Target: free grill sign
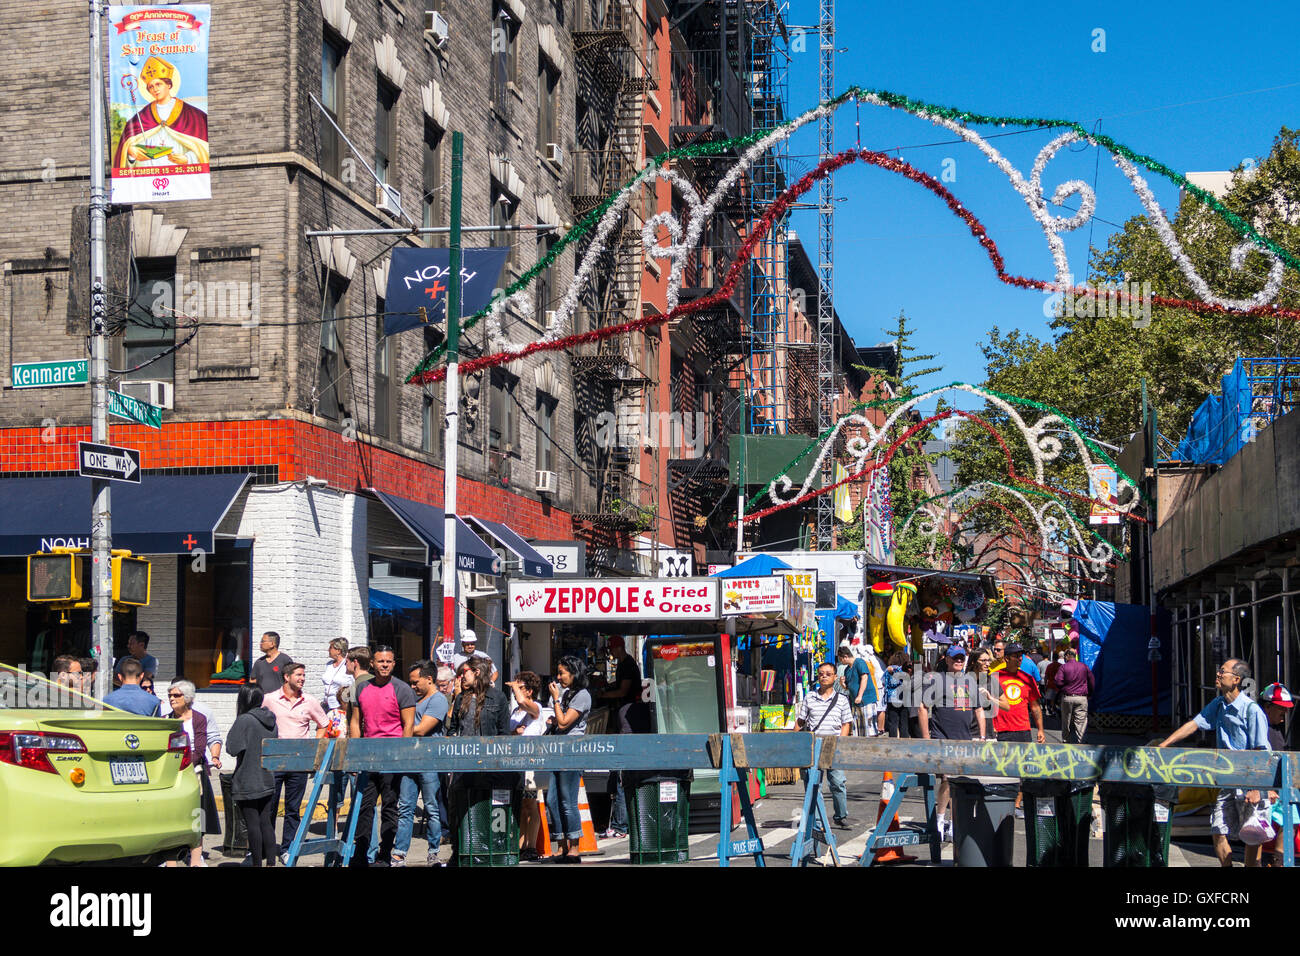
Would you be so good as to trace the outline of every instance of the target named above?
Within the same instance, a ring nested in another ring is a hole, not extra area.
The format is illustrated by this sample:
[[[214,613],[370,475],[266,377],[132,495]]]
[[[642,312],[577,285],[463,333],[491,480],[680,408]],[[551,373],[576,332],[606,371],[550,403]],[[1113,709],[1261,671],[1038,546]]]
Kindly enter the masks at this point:
[[[566,581],[510,581],[508,591],[511,620],[515,622],[687,620],[716,620],[720,618],[719,592],[717,579],[687,578],[683,579],[578,579]]]

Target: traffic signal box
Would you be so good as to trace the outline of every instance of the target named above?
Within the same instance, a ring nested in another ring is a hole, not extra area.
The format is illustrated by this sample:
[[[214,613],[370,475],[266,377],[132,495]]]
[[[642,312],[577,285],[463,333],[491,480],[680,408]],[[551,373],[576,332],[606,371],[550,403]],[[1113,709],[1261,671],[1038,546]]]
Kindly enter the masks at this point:
[[[28,555],[27,598],[29,602],[47,604],[59,610],[83,609],[92,606],[91,553],[83,549],[55,549],[51,552]],[[121,613],[133,607],[147,606],[150,602],[151,564],[147,559],[132,557],[131,551],[114,549],[111,558],[111,595],[115,611]]]

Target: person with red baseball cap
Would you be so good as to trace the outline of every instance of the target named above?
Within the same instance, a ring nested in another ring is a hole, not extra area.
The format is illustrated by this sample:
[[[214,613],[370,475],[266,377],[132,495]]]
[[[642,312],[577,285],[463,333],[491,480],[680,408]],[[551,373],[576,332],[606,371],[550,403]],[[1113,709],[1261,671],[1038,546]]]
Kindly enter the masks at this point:
[[[1289,749],[1286,743],[1286,715],[1295,706],[1292,694],[1281,683],[1271,683],[1258,695],[1269,724],[1268,734],[1271,750],[1282,751]],[[1283,866],[1282,808],[1275,791],[1270,791],[1268,795],[1272,803],[1272,818],[1278,830],[1278,835],[1275,841],[1263,851],[1262,865],[1268,867]]]

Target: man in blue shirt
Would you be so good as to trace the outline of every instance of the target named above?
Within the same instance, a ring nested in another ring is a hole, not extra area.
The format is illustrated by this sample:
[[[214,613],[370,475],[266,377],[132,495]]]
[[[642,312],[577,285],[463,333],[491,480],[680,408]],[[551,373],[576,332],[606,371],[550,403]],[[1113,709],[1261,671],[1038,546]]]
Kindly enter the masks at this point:
[[[105,696],[103,704],[141,716],[150,717],[158,717],[161,713],[161,703],[159,699],[143,690],[140,685],[143,670],[140,661],[132,657],[126,657],[119,665],[122,682],[121,687]]]
[[[152,678],[156,676],[158,665],[156,658],[148,653],[148,647],[151,638],[145,631],[137,631],[128,637],[127,646],[127,654],[118,660],[114,669],[115,683],[121,685],[122,665],[129,658],[135,658],[141,665],[143,674]]]
[[[1242,691],[1242,682],[1250,677],[1249,666],[1239,659],[1229,659],[1222,664],[1216,674],[1216,687],[1220,693],[1198,715],[1180,727],[1157,746],[1162,747],[1172,746],[1200,730],[1214,732],[1216,749],[1236,750],[1270,750],[1267,718],[1261,707]],[[1235,837],[1250,808],[1250,804],[1258,800],[1258,790],[1244,794],[1234,789],[1220,790],[1211,817],[1211,826],[1215,851],[1221,866],[1232,867],[1230,839]],[[1260,847],[1247,845],[1245,849],[1245,864],[1249,867],[1260,866]]]
[[[843,674],[844,686],[851,704],[855,729],[858,736],[874,736],[876,730],[875,721],[868,722],[865,717],[864,706],[877,703],[878,698],[870,667],[865,660],[855,657],[849,645],[842,645],[838,650],[838,662],[845,667]]]

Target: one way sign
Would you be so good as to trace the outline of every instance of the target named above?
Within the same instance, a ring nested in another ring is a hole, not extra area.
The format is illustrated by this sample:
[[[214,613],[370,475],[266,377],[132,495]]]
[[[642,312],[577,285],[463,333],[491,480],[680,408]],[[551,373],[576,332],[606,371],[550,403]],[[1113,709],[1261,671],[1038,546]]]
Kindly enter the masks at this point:
[[[79,474],[84,477],[98,478],[136,483],[141,482],[140,461],[140,452],[135,449],[79,442]]]

